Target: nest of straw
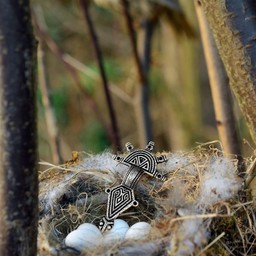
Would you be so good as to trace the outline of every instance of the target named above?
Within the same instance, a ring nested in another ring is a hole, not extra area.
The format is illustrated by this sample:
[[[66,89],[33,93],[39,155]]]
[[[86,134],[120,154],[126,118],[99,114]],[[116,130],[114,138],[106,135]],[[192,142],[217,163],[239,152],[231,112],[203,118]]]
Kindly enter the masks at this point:
[[[67,235],[81,224],[87,222],[97,225],[106,212],[107,195],[104,188],[120,184],[128,168],[112,160],[112,155],[108,152],[97,155],[90,155],[83,152],[75,152],[71,160],[60,166],[55,166],[48,163],[40,163],[48,167],[40,173],[40,189],[39,193],[40,213],[38,247],[38,255],[166,255],[251,255],[256,254],[256,221],[253,201],[247,201],[243,187],[243,180],[237,176],[237,159],[224,157],[222,152],[212,146],[203,147],[201,146],[190,152],[165,153],[168,159],[167,163],[160,164],[158,169],[169,177],[166,182],[160,182],[144,175],[135,189],[135,196],[140,205],[135,208],[131,208],[122,214],[121,218],[131,225],[139,221],[145,221],[150,223],[152,227],[149,237],[142,241],[125,241],[114,244],[105,248],[101,245],[90,250],[79,252],[70,248],[66,248],[63,242]]]

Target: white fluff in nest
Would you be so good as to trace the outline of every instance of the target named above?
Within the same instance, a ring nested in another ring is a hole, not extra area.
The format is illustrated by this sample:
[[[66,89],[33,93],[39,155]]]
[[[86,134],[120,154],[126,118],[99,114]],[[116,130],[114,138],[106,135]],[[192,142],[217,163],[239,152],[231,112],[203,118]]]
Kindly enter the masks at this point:
[[[168,155],[168,161],[165,163],[161,165],[161,169],[168,172],[168,173],[171,171],[179,171],[179,173],[189,172],[190,173],[194,173],[195,175],[196,171],[193,163],[199,160],[197,158],[194,154],[189,153],[185,154],[182,152],[179,153],[176,153]]]
[[[169,252],[173,255],[190,255],[194,253],[196,249],[200,248],[206,243],[209,236],[207,229],[211,220],[206,214],[208,207],[216,203],[233,198],[237,195],[238,191],[242,186],[242,179],[237,176],[237,161],[224,156],[206,155],[197,156],[192,154],[176,154],[169,155],[167,165],[162,167],[162,170],[168,172],[172,171],[168,181],[169,196],[164,204],[165,208],[172,207],[177,209],[180,216],[184,218],[178,228],[175,228],[170,235],[171,241],[169,248]],[[202,214],[205,214],[204,218]]]
[[[78,170],[93,170],[91,169],[98,170],[109,170],[113,172],[116,172],[121,173],[126,170],[127,170],[127,166],[121,164],[117,164],[117,163],[113,158],[113,154],[112,154],[108,152],[105,152],[100,154],[94,155],[92,155],[81,160],[81,161],[79,164],[73,165],[71,169]]]
[[[204,222],[203,224],[203,219],[189,219],[182,221],[182,222],[180,226],[176,231],[176,232],[172,234],[171,239],[171,245],[169,250],[171,254],[180,255],[192,255],[194,252],[196,248],[200,248],[201,246],[207,242],[207,238],[208,236],[206,228]]]
[[[173,187],[172,190],[173,194],[170,194],[172,204],[178,207],[187,205],[187,209],[181,209],[177,212],[183,217],[187,216],[189,219],[184,219],[178,229],[171,234],[171,244],[169,250],[172,254],[179,255],[191,255],[198,248],[202,247],[207,241],[208,235],[207,228],[210,220],[205,222],[205,218],[200,218],[200,214],[205,214],[207,207],[219,202],[230,199],[235,197],[242,184],[242,180],[237,175],[237,163],[229,158],[216,156],[209,156],[205,159],[203,158],[185,167],[190,172],[178,171],[176,176],[171,183]],[[197,173],[198,177],[197,177],[199,184],[199,193],[195,194],[193,199],[189,203],[188,201],[190,190],[184,192],[184,186],[192,180],[193,173]],[[181,160],[175,156],[174,156],[177,160],[173,159],[172,162],[176,163]],[[187,175],[192,175],[191,177],[186,179]],[[196,214],[199,218],[193,218]],[[178,200],[174,198],[177,196]]]
[[[200,204],[211,205],[215,203],[220,201],[229,199],[235,196],[238,191],[242,185],[242,180],[237,176],[236,169],[237,169],[236,165],[233,161],[228,158],[222,157],[212,157],[209,161],[204,172],[203,171],[200,187],[200,195],[199,202]]]

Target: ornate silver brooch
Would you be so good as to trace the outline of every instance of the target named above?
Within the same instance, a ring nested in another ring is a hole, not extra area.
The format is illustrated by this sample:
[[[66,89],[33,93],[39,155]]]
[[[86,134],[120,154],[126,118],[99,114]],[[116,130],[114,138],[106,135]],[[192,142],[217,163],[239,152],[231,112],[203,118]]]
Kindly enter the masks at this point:
[[[133,145],[129,142],[125,145],[128,152],[129,152],[127,156],[123,157],[116,155],[113,156],[113,159],[120,163],[128,166],[129,168],[121,184],[112,188],[108,188],[104,191],[108,194],[108,198],[106,216],[102,218],[99,224],[99,229],[103,232],[112,228],[114,224],[114,221],[118,216],[129,208],[133,206],[135,207],[139,205],[138,201],[135,200],[134,192],[133,190],[136,185],[143,174],[147,174],[162,181],[166,181],[166,177],[156,170],[157,164],[162,163],[167,161],[166,155],[154,156],[152,153],[154,146],[154,142],[150,141],[145,149],[134,149]]]

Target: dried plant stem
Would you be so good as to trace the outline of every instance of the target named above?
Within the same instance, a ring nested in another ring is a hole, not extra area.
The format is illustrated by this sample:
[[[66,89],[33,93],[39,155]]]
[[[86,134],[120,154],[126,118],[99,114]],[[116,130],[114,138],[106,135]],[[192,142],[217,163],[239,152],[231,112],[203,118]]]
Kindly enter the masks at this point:
[[[120,150],[121,148],[119,134],[116,117],[111,97],[107,78],[103,62],[103,57],[101,51],[96,33],[90,16],[89,9],[89,0],[81,0],[80,2],[83,9],[84,16],[88,27],[89,32],[95,52],[100,72],[103,86],[107,103],[109,114],[109,115],[111,122],[111,129],[114,146],[115,150]]]
[[[147,76],[149,69],[150,64],[151,44],[151,37],[152,39],[154,25],[149,21],[146,22],[145,27],[144,51],[143,55],[144,59],[143,60],[143,65],[141,62],[137,45],[135,31],[133,25],[133,21],[129,11],[129,2],[126,0],[122,0],[123,9],[125,16],[133,53],[138,74],[140,85],[136,97],[137,98],[136,105],[137,106],[136,111],[137,121],[139,136],[140,146],[143,147],[148,143],[148,141],[152,140],[152,129],[148,104],[148,100],[149,86]]]
[[[48,133],[49,137],[49,142],[52,154],[52,159],[55,164],[59,164],[63,163],[63,159],[61,155],[60,142],[58,127],[57,128],[56,120],[52,107],[52,106],[49,94],[49,85],[47,75],[45,60],[45,54],[43,49],[43,45],[42,41],[40,45],[39,43],[38,52],[38,65],[39,85],[41,90],[42,96],[42,100],[44,108],[45,118]]]
[[[222,143],[225,154],[232,154],[241,155],[241,151],[239,138],[237,133],[235,119],[233,110],[232,105],[232,101],[231,94],[228,83],[228,78],[223,64],[221,60],[211,32],[206,18],[204,13],[202,7],[197,0],[194,1],[199,24],[204,51],[208,72],[209,76],[214,107],[217,126],[218,131],[220,139]]]
[[[0,7],[1,11],[0,20],[0,124],[0,222],[1,229],[0,236],[0,255],[17,256],[32,256],[37,255],[38,202],[38,171],[37,134],[36,91],[35,72],[36,50],[36,41],[33,34],[29,4],[29,0],[22,1],[0,1]]]
[[[98,73],[96,71],[82,63],[73,57],[66,53],[64,53],[63,57],[64,61],[74,68],[78,71],[89,77],[95,81],[97,81],[100,77]],[[119,98],[128,104],[133,104],[133,102],[132,98],[121,89],[115,84],[111,83],[109,83],[109,87],[110,91],[114,94]]]

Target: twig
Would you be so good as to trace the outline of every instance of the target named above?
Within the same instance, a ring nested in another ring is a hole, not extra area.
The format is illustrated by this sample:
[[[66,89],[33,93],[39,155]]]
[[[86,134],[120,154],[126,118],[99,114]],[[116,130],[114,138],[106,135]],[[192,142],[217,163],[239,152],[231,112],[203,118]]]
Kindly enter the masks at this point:
[[[196,0],[194,1],[199,24],[206,61],[210,82],[214,106],[217,125],[218,131],[224,150],[226,154],[235,154],[239,156],[241,155],[241,152],[239,138],[236,129],[235,120],[233,111],[232,106],[231,94],[228,85],[228,79],[226,74],[225,69],[221,60],[206,18],[199,1]]]
[[[133,25],[133,20],[130,14],[129,9],[129,2],[126,0],[122,0],[123,9],[126,20],[126,22],[130,38],[131,42],[132,49],[135,60],[135,63],[138,71],[138,75],[140,82],[142,86],[146,86],[147,84],[147,79],[144,73],[141,63],[137,46],[135,31]]]
[[[121,89],[117,86],[111,83],[110,86],[110,88],[111,92],[117,96],[122,100],[128,104],[131,105],[134,103],[133,99],[126,93]]]
[[[256,242],[256,238],[255,237],[253,241],[252,241],[250,246],[246,252],[245,255],[249,255],[251,249],[255,246]]]
[[[56,120],[55,116],[53,112],[52,106],[49,95],[49,90],[47,74],[46,69],[45,58],[45,54],[43,48],[42,41],[40,44],[39,42],[38,53],[38,62],[39,84],[42,94],[42,101],[44,106],[45,118],[48,133],[49,137],[49,142],[52,153],[53,162],[57,164],[63,163],[63,159],[61,155],[60,144],[59,133],[58,128],[56,124]]]
[[[220,242],[224,248],[228,251],[230,255],[235,256],[235,255],[229,248],[226,244],[221,241]]]
[[[197,256],[201,255],[203,253],[207,250],[219,240],[225,235],[225,232],[223,232],[218,236],[210,243],[197,254]]]
[[[148,141],[152,140],[152,129],[148,104],[148,89],[149,91],[148,77],[147,77],[149,69],[150,64],[151,46],[151,41],[153,33],[154,26],[153,21],[146,21],[145,26],[144,53],[143,51],[143,66],[141,63],[138,50],[136,39],[135,31],[133,25],[133,21],[129,11],[129,2],[126,0],[122,0],[123,10],[125,16],[133,53],[138,73],[138,76],[140,84],[140,88],[138,88],[137,99],[137,103],[138,109],[136,109],[138,127],[140,144],[141,146],[145,146],[148,142]]]
[[[246,247],[244,237],[242,232],[237,222],[235,224],[237,229],[242,241],[244,253],[245,256],[246,254],[245,255],[246,252]]]
[[[91,38],[92,42],[95,52],[100,72],[103,86],[107,103],[109,114],[109,115],[111,122],[111,130],[114,143],[113,147],[114,146],[115,150],[120,150],[121,146],[119,137],[119,133],[117,125],[116,116],[114,110],[112,101],[109,89],[109,87],[104,67],[103,62],[103,58],[96,33],[90,16],[89,9],[89,0],[80,0],[81,6],[82,6],[84,15],[88,28]]]
[[[155,22],[157,22],[153,19],[151,20],[147,18],[143,21],[143,26],[145,31],[144,42],[143,57],[142,62],[142,66],[144,73],[145,76],[147,81],[149,70],[150,72],[151,57],[152,39],[154,32],[155,26]]]
[[[209,214],[199,214],[183,216],[174,218],[170,221],[170,225],[178,221],[188,220],[195,219],[213,218],[223,218],[230,217],[230,215],[226,214],[211,213]]]
[[[63,59],[73,67],[75,68],[84,74],[92,79],[98,79],[99,77],[98,73],[96,72],[91,68],[90,68],[79,61],[73,57],[66,53],[63,54]]]
[[[63,59],[73,67],[85,75],[89,77],[94,80],[98,80],[100,77],[97,72],[96,72],[92,69],[79,61],[73,57],[66,53],[63,55]],[[112,93],[113,93],[118,97],[125,102],[129,104],[133,104],[133,101],[131,97],[122,90],[116,85],[112,83],[109,83],[109,88]]]

